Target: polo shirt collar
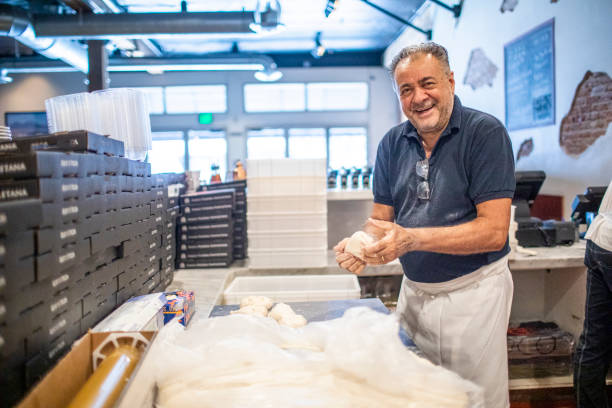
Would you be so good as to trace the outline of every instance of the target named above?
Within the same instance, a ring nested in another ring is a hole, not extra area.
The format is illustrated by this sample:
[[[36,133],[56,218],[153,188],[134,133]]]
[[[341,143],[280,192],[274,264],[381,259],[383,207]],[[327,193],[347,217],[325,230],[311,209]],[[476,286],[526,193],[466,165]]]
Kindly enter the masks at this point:
[[[451,134],[453,129],[460,129],[462,105],[458,96],[454,94],[454,101],[453,110],[447,126],[442,133],[440,137],[443,137]],[[405,123],[402,135],[410,138],[414,138],[418,140],[419,138],[416,128],[415,128],[408,119]]]

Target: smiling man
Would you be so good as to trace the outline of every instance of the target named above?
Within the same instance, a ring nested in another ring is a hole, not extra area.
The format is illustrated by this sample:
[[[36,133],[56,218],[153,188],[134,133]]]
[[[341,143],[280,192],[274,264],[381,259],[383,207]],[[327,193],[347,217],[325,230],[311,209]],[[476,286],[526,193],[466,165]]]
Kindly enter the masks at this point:
[[[378,265],[399,258],[405,272],[396,310],[409,335],[432,362],[444,366],[483,387],[486,408],[509,407],[506,338],[513,288],[507,257],[511,199],[515,188],[513,153],[507,131],[497,119],[485,113],[465,107],[454,94],[455,82],[445,48],[433,42],[404,48],[392,62],[391,69],[402,110],[409,120],[388,131],[378,146],[374,176],[374,208],[364,230],[380,239],[365,249],[363,261],[344,251],[346,238],[336,246],[336,260],[341,267],[359,274],[367,264]]]

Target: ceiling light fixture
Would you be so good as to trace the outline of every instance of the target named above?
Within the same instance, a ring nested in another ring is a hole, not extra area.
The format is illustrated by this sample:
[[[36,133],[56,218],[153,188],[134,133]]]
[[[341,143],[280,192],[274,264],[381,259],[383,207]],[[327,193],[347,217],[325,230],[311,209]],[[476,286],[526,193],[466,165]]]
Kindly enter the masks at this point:
[[[326,52],[326,47],[322,44],[320,39],[321,35],[320,31],[316,33],[314,41],[315,43],[315,48],[311,51],[311,55],[315,58],[318,59],[322,57]]]
[[[254,14],[254,22],[249,24],[249,29],[254,32],[260,34],[272,34],[284,31],[285,25],[279,22],[281,10],[279,0],[258,0],[256,6]]]

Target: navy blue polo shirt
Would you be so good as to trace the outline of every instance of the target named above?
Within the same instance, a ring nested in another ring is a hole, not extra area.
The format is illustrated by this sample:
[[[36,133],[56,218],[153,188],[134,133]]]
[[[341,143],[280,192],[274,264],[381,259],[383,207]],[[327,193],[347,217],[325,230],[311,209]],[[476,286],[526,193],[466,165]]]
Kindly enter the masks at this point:
[[[515,188],[514,161],[511,142],[503,124],[491,115],[462,106],[456,95],[453,109],[449,123],[441,135],[429,159],[429,173],[428,177],[431,193],[430,200],[422,200],[417,197],[417,183],[423,180],[416,173],[415,164],[426,157],[415,127],[407,121],[391,129],[379,143],[375,165],[373,182],[374,202],[394,207],[395,222],[404,227],[427,227],[450,226],[469,222],[477,217],[476,205],[489,200],[501,198],[512,198]],[[455,255],[418,251],[409,252],[400,258],[405,275],[412,281],[434,283],[447,281],[462,276],[499,259],[509,252],[508,239],[505,246],[499,251],[467,255]]]

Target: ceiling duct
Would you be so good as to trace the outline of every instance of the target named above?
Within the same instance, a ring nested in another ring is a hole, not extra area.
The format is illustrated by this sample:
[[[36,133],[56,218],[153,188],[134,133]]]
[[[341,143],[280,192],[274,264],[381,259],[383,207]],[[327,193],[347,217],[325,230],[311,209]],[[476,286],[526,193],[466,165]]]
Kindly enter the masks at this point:
[[[55,37],[89,39],[111,39],[117,36],[122,36],[132,38],[151,38],[173,34],[240,33],[252,33],[248,26],[254,21],[254,12],[243,11],[245,12],[198,12],[176,13],[140,13],[55,15],[37,15],[33,24],[38,37]]]
[[[0,5],[0,35],[11,37],[40,54],[51,59],[60,59],[84,73],[88,73],[88,61],[87,50],[77,43],[66,39],[37,38],[33,26],[27,15],[23,10],[13,7]]]

